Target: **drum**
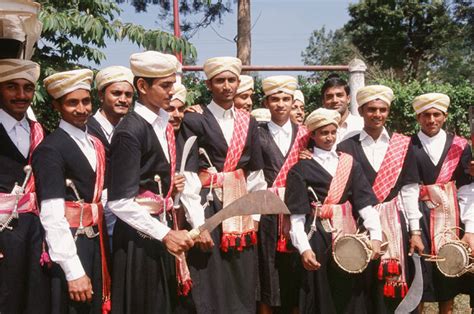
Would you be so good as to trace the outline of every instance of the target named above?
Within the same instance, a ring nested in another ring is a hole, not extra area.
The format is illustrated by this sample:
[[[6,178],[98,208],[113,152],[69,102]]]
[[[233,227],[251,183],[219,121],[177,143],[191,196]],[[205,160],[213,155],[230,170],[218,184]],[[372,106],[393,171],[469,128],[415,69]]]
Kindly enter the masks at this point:
[[[362,234],[347,234],[339,237],[333,242],[333,257],[337,265],[343,270],[349,273],[362,273],[367,267],[371,257],[372,251],[371,252],[369,241],[366,235]]]
[[[471,251],[467,243],[457,240],[459,241],[451,241],[444,244],[439,248],[436,263],[438,268],[441,273],[447,277],[458,277],[462,275],[467,272],[474,272],[474,264],[472,261]]]

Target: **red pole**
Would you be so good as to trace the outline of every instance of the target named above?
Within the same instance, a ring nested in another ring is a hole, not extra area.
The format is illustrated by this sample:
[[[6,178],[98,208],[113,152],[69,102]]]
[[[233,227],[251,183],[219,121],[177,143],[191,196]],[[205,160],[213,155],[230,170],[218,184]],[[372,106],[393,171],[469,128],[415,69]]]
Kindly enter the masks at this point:
[[[180,28],[179,17],[179,9],[178,0],[173,0],[173,5],[174,25],[174,34],[176,38],[181,38]],[[180,52],[175,54],[177,55],[176,56],[181,63],[183,62],[182,57],[182,53]]]

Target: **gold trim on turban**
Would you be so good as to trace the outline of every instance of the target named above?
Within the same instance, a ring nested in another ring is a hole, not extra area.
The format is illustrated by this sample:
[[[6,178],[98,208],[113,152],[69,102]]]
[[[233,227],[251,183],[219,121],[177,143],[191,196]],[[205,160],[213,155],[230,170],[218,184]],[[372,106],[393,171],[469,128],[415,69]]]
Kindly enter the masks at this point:
[[[80,89],[84,89],[90,91],[93,78],[93,72],[88,69],[79,69],[70,71],[56,73],[45,78],[43,82],[47,91],[54,99],[58,99],[67,94],[76,90]]]
[[[271,76],[263,79],[262,84],[262,88],[266,97],[267,96],[280,92],[281,92],[293,95],[298,85],[296,77],[285,75],[280,75],[278,76]]]
[[[298,100],[299,101],[304,104],[305,104],[305,101],[304,96],[301,90],[295,90],[293,97],[294,97],[294,101]]]
[[[175,100],[175,99],[179,100],[184,104],[186,104],[186,101],[187,91],[184,85],[180,83],[175,83],[173,86],[174,90],[174,93],[171,100]]]
[[[130,68],[135,77],[154,78],[160,78],[169,76],[176,73],[180,65],[179,62],[175,56],[161,53],[156,51],[147,51],[145,52],[132,54],[130,57]]]
[[[437,109],[445,113],[447,112],[450,104],[450,99],[447,95],[440,93],[427,93],[417,97],[413,100],[412,105],[414,109],[416,114],[418,114],[431,108]]]
[[[98,90],[101,90],[108,85],[118,82],[127,82],[133,86],[133,82],[134,76],[130,69],[123,66],[111,66],[106,68],[105,68],[98,72],[95,79],[95,82]]]
[[[4,82],[13,80],[18,79],[24,79],[29,81],[35,84],[40,76],[40,66],[36,63],[28,60],[18,59],[0,59],[0,82]]]
[[[216,58],[211,58],[205,61],[203,68],[204,71],[208,80],[221,73],[227,71],[231,72],[237,76],[240,76],[241,71],[242,67],[242,63],[240,59],[233,57],[214,57]]]
[[[365,86],[358,90],[356,97],[359,108],[360,107],[373,100],[379,99],[386,103],[389,107],[394,98],[394,94],[392,89],[386,86],[382,85],[368,85],[370,86]]]
[[[236,93],[236,95],[240,94],[249,90],[254,90],[254,81],[252,77],[247,75],[240,75],[240,83]]]
[[[339,123],[341,119],[341,117],[338,111],[329,109],[322,108],[318,108],[311,113],[305,120],[305,124],[309,131],[311,132],[317,129],[328,125],[333,123],[337,127],[339,127]]]

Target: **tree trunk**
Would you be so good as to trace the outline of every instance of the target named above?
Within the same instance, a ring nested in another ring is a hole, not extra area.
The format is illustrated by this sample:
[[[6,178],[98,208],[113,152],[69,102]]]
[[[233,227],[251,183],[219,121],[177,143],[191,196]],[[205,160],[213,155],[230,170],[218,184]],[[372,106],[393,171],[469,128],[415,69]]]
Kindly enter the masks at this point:
[[[242,61],[243,65],[251,65],[251,19],[250,0],[238,0],[238,18],[237,25],[238,29],[237,34],[237,57]]]

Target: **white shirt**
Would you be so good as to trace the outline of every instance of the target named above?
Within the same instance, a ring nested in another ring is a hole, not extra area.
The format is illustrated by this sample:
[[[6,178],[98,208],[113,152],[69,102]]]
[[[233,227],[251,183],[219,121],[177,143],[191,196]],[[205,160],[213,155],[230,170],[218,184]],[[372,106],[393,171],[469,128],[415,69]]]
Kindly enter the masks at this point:
[[[291,224],[290,236],[293,244],[298,250],[300,254],[311,248],[310,244],[304,229],[306,219],[306,215],[302,214],[292,215],[290,218]],[[363,220],[363,224],[368,231],[372,240],[382,240],[382,234],[379,213],[371,206],[367,206],[359,210],[359,214]],[[313,154],[313,159],[326,169],[334,178],[339,160],[338,154],[333,150],[327,151],[315,147]]]
[[[108,142],[111,143],[111,141],[115,127],[110,122],[101,112],[101,110],[97,110],[93,117],[96,119],[100,126]]]
[[[273,139],[281,152],[283,156],[286,156],[290,148],[293,130],[292,125],[289,119],[282,127],[271,121],[268,123],[268,127]]]
[[[85,272],[78,256],[76,246],[67,221],[65,217],[65,200],[62,198],[46,199],[41,202],[41,207],[40,218],[45,231],[46,240],[48,244],[50,256],[52,260],[60,265],[63,270],[68,281],[77,279],[85,275]],[[97,162],[94,147],[87,133],[63,120],[61,120],[59,126],[62,129],[73,139],[87,159],[92,169],[95,171]]]
[[[123,199],[112,201],[108,201],[107,205],[114,214],[133,228],[154,238],[161,241],[166,236],[170,229],[167,225],[152,217],[147,210],[135,202],[133,198],[123,198]],[[166,138],[166,126],[168,122],[169,116],[167,112],[161,109],[160,110],[158,115],[153,112],[143,105],[138,102],[135,103],[134,111],[151,124],[168,161],[169,161],[169,157],[168,146]]]
[[[28,121],[25,116],[19,121],[14,118],[7,113],[2,109],[0,109],[0,121],[11,140],[20,152],[25,158],[28,158],[29,151],[30,145],[30,127]]]
[[[194,229],[202,225],[205,221],[204,208],[201,203],[201,198],[200,193],[202,186],[197,173],[186,171],[183,174],[185,178],[185,186],[180,199],[186,210],[185,216],[187,220]],[[227,110],[225,110],[213,101],[207,106],[207,107],[216,119],[221,129],[227,143],[229,146],[233,134],[235,111],[234,106]],[[265,180],[263,170],[259,170],[257,171],[252,171],[247,177],[247,189],[249,192],[267,189],[267,184]],[[259,221],[260,219],[260,215],[252,215],[254,220]]]
[[[337,138],[336,143],[339,143],[346,139],[351,137],[359,133],[363,129],[364,125],[364,121],[362,117],[355,115],[354,115],[349,112],[348,116],[347,117],[343,123],[338,127],[337,132]]]
[[[366,157],[373,168],[377,172],[379,172],[382,163],[388,150],[390,142],[390,137],[385,127],[377,140],[375,140],[363,130],[360,132],[360,142]],[[418,200],[419,196],[419,187],[418,183],[413,183],[402,186],[400,193],[398,197],[403,207],[403,211],[410,229],[411,230],[420,230],[419,220],[422,216],[419,206]]]
[[[474,182],[466,185],[459,187],[457,192],[460,211],[460,219],[465,225],[465,232],[474,233]],[[432,137],[428,136],[421,131],[417,134],[422,144],[423,148],[431,160],[436,165],[438,165],[446,143],[447,135],[445,131],[441,129],[438,134]]]

